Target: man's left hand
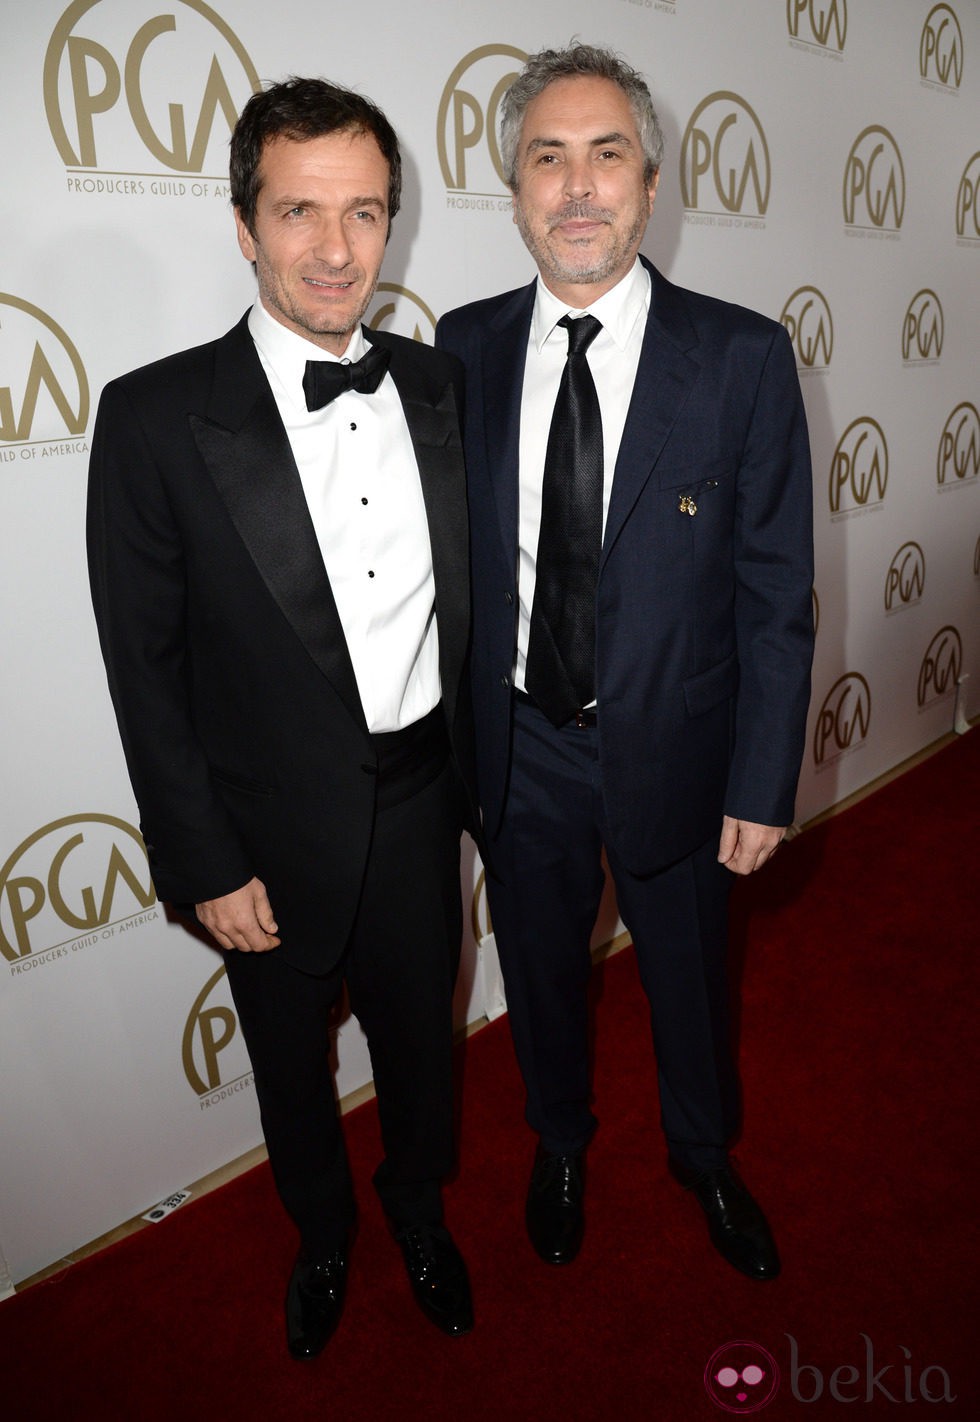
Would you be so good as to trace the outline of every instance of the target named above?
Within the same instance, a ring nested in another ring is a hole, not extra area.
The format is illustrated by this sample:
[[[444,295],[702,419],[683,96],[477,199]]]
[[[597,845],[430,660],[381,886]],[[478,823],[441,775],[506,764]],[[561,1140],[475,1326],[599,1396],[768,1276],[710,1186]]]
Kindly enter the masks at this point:
[[[785,835],[785,827],[774,827],[736,819],[726,815],[723,819],[718,861],[735,874],[747,875],[762,867],[772,856]]]

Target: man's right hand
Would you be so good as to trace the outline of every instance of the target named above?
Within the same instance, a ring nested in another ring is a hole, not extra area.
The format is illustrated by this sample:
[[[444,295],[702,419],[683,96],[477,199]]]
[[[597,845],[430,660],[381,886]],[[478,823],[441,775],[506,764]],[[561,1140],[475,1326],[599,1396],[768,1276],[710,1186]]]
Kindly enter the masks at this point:
[[[264,884],[254,876],[248,883],[232,893],[196,905],[197,917],[222,949],[246,952],[263,952],[280,946],[276,924]]]

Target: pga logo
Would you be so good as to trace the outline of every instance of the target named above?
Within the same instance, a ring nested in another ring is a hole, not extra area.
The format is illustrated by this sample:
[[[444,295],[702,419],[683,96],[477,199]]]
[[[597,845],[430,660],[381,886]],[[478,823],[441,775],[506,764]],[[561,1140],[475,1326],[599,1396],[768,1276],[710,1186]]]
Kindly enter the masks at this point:
[[[150,158],[170,172],[202,174],[209,163],[218,172],[225,172],[227,138],[244,103],[261,85],[256,69],[233,29],[205,0],[174,0],[155,15],[150,4],[123,5],[117,0],[73,0],[53,28],[44,59],[43,80],[44,105],[51,135],[66,168],[142,171]]]
[[[957,16],[948,4],[940,3],[935,5],[926,17],[920,37],[919,70],[922,79],[931,81],[947,88],[958,89],[962,80],[964,44],[962,31]]]
[[[771,184],[771,164],[767,139],[758,115],[742,97],[730,91],[717,91],[707,96],[693,112],[683,135],[681,151],[681,182],[682,200],[686,209],[764,217],[769,203]]]
[[[485,195],[491,190],[504,196],[508,190],[497,136],[499,107],[504,95],[528,57],[525,51],[507,44],[487,44],[474,49],[462,58],[449,76],[440,99],[437,118],[437,144],[440,167],[447,190]]]
[[[844,219],[847,226],[897,231],[902,227],[906,197],[906,182],[903,162],[896,140],[884,127],[873,125],[864,129],[853,144],[846,161],[843,184]]]
[[[839,52],[844,50],[848,21],[847,0],[787,0],[787,22],[789,33],[793,38]]]
[[[833,760],[866,740],[870,726],[872,698],[869,686],[865,678],[859,672],[847,672],[839,678],[827,694],[816,717],[813,742],[814,762],[818,767]]]

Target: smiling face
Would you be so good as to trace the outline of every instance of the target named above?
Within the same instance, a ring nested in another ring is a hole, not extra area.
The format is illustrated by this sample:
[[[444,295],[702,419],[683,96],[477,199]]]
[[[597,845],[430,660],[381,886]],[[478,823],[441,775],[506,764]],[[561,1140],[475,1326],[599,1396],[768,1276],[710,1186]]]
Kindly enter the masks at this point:
[[[644,177],[645,160],[633,112],[624,91],[612,80],[591,76],[575,76],[554,81],[526,107],[518,148],[513,217],[546,285],[556,296],[579,310],[591,304],[619,281],[632,267],[654,204],[658,173],[648,183]]]
[[[335,355],[342,356],[374,293],[388,236],[388,164],[372,135],[346,130],[303,141],[278,138],[264,146],[259,166],[260,187],[252,232],[235,209],[238,240],[243,255],[256,266],[260,299],[269,313],[283,325]]]

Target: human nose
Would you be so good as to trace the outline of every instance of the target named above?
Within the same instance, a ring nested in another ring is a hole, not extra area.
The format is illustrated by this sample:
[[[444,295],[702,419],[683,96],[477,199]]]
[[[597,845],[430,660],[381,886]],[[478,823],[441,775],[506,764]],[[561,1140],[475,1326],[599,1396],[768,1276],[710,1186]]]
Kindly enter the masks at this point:
[[[594,177],[588,158],[583,156],[569,159],[566,164],[564,187],[567,197],[580,200],[592,195],[594,188]]]
[[[352,259],[352,252],[349,234],[343,221],[338,218],[325,218],[319,225],[313,247],[313,256],[335,270],[343,269]]]

